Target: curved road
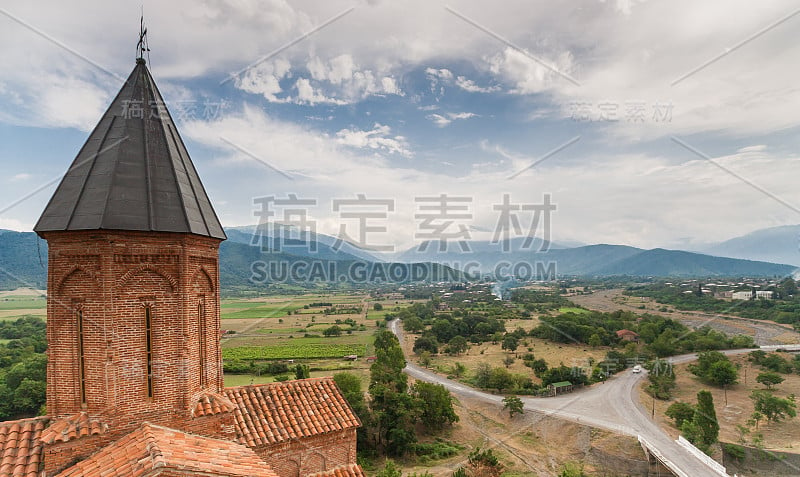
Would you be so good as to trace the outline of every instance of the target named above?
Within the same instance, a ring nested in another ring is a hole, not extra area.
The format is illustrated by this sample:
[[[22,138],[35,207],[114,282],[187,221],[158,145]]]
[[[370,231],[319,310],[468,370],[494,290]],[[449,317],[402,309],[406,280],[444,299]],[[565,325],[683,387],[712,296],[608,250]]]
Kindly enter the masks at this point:
[[[647,373],[634,373],[629,370],[616,375],[604,383],[592,386],[583,391],[550,398],[522,398],[526,408],[579,423],[610,430],[632,436],[641,436],[654,446],[669,460],[688,476],[695,477],[711,476],[716,477],[720,475],[710,469],[707,465],[680,446],[651,419],[649,410],[644,409],[638,401],[637,384]],[[502,405],[503,396],[483,392],[443,377],[408,362],[405,372],[416,379],[443,385],[453,393]],[[674,365],[696,359],[695,353],[669,358]],[[389,323],[390,330],[402,341],[402,331],[399,326],[399,320],[395,319]],[[739,354],[751,351],[747,349],[722,351],[727,355]]]

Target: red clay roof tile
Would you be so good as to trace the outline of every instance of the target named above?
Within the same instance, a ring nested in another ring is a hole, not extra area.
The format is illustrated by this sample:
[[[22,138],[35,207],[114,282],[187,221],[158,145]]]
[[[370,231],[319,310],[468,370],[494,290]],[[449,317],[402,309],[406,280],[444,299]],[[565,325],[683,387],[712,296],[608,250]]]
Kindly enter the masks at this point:
[[[366,477],[366,475],[362,469],[358,464],[350,464],[339,466],[327,471],[311,474],[306,477]]]
[[[104,434],[108,429],[108,425],[98,419],[90,418],[85,411],[65,417],[53,420],[49,427],[42,432],[40,438],[44,444],[52,444],[56,442],[66,442],[76,438],[91,435]]]
[[[48,418],[41,417],[12,421],[0,422],[0,477],[36,477],[39,473],[42,457],[43,445],[40,440],[40,436],[48,423]]]
[[[261,446],[360,426],[360,422],[344,398],[332,378],[324,377],[258,385],[244,386],[225,389],[225,394],[236,406],[234,412],[236,429],[239,441],[251,447]]]
[[[57,477],[144,477],[159,474],[165,470],[173,470],[188,473],[196,472],[208,476],[245,477],[277,477],[270,467],[250,449],[234,442],[194,435],[144,422],[140,428],[106,447],[87,459],[80,462],[58,474]]]
[[[200,395],[195,402],[191,410],[192,416],[197,417],[222,413],[233,411],[235,409],[235,405],[227,397],[217,393],[207,392]]]

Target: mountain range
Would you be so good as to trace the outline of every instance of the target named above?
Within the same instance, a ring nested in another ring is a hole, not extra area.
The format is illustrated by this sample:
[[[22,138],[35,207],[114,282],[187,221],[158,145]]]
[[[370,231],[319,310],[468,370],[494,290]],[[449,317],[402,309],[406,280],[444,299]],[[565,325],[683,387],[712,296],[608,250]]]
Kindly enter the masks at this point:
[[[800,225],[788,225],[762,229],[715,244],[708,244],[695,247],[692,251],[723,257],[740,258],[770,262],[790,264],[800,267]]]
[[[779,227],[761,230],[717,244],[709,244],[696,251],[670,250],[659,248],[649,250],[623,245],[582,245],[547,242],[537,238],[527,245],[521,237],[505,243],[472,241],[465,243],[469,251],[463,252],[457,243],[449,243],[446,251],[440,251],[441,244],[435,241],[393,254],[375,254],[323,234],[310,234],[307,239],[286,228],[277,227],[263,230],[250,226],[226,228],[228,239],[220,246],[220,273],[223,287],[243,287],[254,286],[253,278],[263,278],[263,272],[278,263],[288,266],[313,264],[322,271],[337,270],[335,278],[324,272],[316,278],[344,281],[357,281],[359,277],[387,281],[387,277],[421,277],[413,270],[421,270],[454,280],[466,278],[460,269],[473,276],[498,271],[507,275],[515,266],[524,278],[536,278],[528,273],[549,269],[554,264],[556,275],[598,276],[729,277],[785,276],[796,272],[800,262],[797,246],[800,226]],[[0,289],[13,289],[21,286],[42,288],[46,286],[47,244],[34,233],[0,230]],[[355,279],[351,273],[354,269],[358,272]]]

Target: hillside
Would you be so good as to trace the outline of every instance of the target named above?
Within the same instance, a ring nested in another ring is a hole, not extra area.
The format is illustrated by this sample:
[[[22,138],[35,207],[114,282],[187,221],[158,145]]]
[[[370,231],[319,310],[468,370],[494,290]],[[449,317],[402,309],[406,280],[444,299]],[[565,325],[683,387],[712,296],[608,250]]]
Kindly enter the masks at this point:
[[[32,232],[19,232],[0,230],[0,290],[7,290],[22,287],[41,289],[46,288],[47,276],[47,243]]]
[[[690,252],[660,249],[654,249],[645,251],[610,264],[597,270],[596,274],[603,275],[662,276],[688,277],[733,276],[788,276],[797,268],[792,265],[785,265],[756,261],[717,257]]]
[[[778,263],[785,263],[800,266],[800,225],[788,225],[762,229],[716,244],[703,246],[697,251],[717,256],[757,260]]]

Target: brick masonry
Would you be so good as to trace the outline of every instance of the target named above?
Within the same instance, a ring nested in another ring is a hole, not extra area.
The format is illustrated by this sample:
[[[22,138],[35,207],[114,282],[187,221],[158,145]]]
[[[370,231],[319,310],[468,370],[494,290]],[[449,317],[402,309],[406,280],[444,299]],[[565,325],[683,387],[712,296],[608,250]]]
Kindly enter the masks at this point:
[[[220,240],[196,235],[118,231],[69,231],[44,233],[49,245],[48,306],[47,334],[48,354],[47,411],[52,418],[61,418],[83,411],[109,425],[109,432],[90,448],[110,442],[135,429],[144,421],[209,436],[231,435],[232,418],[229,414],[191,419],[192,404],[203,391],[220,392],[224,386],[220,345],[218,248]],[[63,462],[84,457],[83,445],[62,446],[57,457],[45,459],[47,469],[57,469]],[[151,368],[152,396],[148,396],[146,306],[151,309]],[[83,367],[80,360],[79,316],[83,319]],[[81,377],[85,380],[85,403],[81,391]]]
[[[352,428],[328,433],[300,440],[296,440],[267,446],[255,447],[254,451],[265,460],[280,477],[296,477],[333,469],[338,466],[356,463],[356,430]]]
[[[191,234],[122,231],[63,231],[43,233],[49,246],[48,305],[47,335],[48,349],[47,411],[53,422],[84,412],[108,426],[104,434],[73,438],[44,445],[44,475],[51,475],[91,455],[147,422],[195,434],[236,440],[233,412],[193,417],[192,412],[200,395],[222,392],[224,384],[220,342],[220,313],[218,251],[220,240]],[[296,477],[356,463],[356,428],[341,430],[266,446],[254,447],[254,451],[281,477]],[[151,323],[150,341],[152,397],[148,392],[146,310],[149,306]]]

